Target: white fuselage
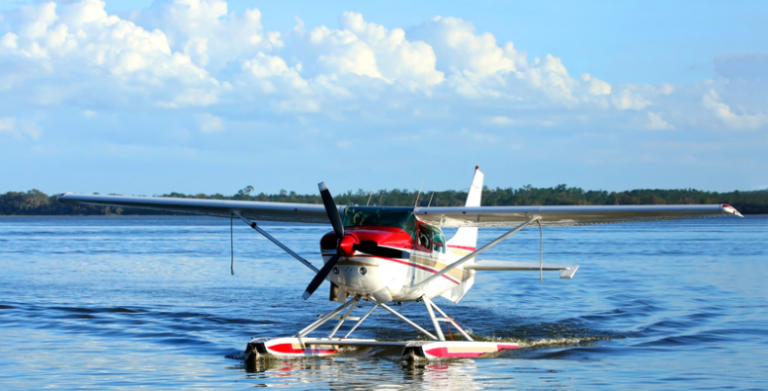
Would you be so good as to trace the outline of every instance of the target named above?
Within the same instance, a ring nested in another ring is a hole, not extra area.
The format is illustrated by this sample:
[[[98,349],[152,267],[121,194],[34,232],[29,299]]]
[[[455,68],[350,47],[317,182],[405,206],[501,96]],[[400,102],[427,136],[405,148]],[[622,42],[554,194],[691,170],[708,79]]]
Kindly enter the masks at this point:
[[[474,276],[474,271],[464,270],[461,265],[426,285],[420,283],[452,263],[457,261],[472,251],[465,249],[449,248],[445,251],[425,251],[415,248],[409,250],[403,255],[411,255],[407,258],[387,258],[356,252],[350,256],[341,258],[329,276],[330,280],[348,293],[373,296],[377,301],[387,302],[392,301],[414,301],[425,295],[430,299],[453,289],[460,288],[461,282],[471,282]],[[335,250],[322,250],[324,264],[335,254]]]

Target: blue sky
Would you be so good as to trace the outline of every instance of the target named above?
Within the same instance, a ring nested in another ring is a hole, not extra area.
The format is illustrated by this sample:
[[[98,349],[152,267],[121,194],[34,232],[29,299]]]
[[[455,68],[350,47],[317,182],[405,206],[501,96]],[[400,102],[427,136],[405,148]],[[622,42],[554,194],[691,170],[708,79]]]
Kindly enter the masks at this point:
[[[284,2],[200,0],[114,1],[77,0],[53,4],[37,1],[9,1],[0,5],[0,147],[0,191],[38,189],[48,192],[68,191],[156,195],[172,191],[231,194],[248,184],[265,193],[285,189],[314,193],[318,181],[326,181],[332,190],[413,188],[461,189],[468,186],[473,166],[481,165],[490,187],[553,186],[562,183],[591,189],[676,188],[689,187],[722,191],[768,188],[768,56],[768,3],[753,1],[727,2],[449,2]]]

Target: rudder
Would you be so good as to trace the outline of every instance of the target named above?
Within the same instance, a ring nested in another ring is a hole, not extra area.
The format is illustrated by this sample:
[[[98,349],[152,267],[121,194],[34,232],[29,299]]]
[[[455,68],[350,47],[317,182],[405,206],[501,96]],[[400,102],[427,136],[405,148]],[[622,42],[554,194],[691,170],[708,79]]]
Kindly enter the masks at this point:
[[[455,254],[464,256],[476,250],[478,231],[478,227],[460,227],[452,238],[446,242],[448,250]],[[473,179],[468,194],[465,206],[481,206],[482,191],[483,187],[484,175],[476,166]],[[441,296],[455,303],[459,302],[474,283],[474,273],[468,270],[463,273],[472,273],[469,277],[460,284],[452,289],[444,292]],[[474,263],[473,259],[467,263]]]

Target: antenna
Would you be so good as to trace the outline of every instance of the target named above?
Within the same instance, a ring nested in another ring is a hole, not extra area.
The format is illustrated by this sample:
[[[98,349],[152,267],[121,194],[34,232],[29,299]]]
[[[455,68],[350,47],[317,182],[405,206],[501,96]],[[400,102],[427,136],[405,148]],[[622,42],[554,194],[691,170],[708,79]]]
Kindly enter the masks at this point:
[[[435,192],[436,189],[434,189],[430,198],[430,200],[428,204],[428,207],[430,207],[432,200],[434,196]]]
[[[373,191],[372,189],[369,194],[368,200],[366,204],[366,206],[369,206],[371,199]]]
[[[420,188],[417,195],[416,200],[414,207],[416,207],[418,206],[418,202],[420,197],[421,189],[422,191],[424,181],[422,181]]]

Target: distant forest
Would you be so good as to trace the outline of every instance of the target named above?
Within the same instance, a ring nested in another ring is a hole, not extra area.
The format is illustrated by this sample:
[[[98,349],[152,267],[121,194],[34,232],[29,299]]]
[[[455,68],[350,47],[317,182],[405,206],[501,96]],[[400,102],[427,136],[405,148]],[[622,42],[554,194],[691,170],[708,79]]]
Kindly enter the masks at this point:
[[[736,191],[723,193],[684,189],[672,190],[648,189],[617,192],[584,190],[580,188],[561,185],[550,188],[535,188],[529,185],[520,188],[492,189],[486,187],[483,192],[482,202],[484,206],[541,205],[631,205],[654,204],[709,204],[728,203],[744,214],[768,214],[768,189],[755,191]],[[56,201],[56,195],[48,195],[36,189],[25,192],[10,192],[0,195],[0,215],[170,215],[175,214],[151,210],[63,204]],[[363,190],[345,192],[334,197],[338,205],[367,205],[370,199],[370,205],[393,206],[413,206],[418,195],[416,191],[394,189],[369,192]],[[247,186],[231,196],[198,194],[194,195],[178,193],[164,194],[165,197],[307,203],[322,203],[318,194],[303,195],[282,190],[277,194],[254,193],[253,186]],[[433,193],[429,192],[422,193],[417,203],[421,206],[455,206],[462,206],[466,200],[467,192],[448,190]]]

